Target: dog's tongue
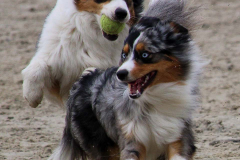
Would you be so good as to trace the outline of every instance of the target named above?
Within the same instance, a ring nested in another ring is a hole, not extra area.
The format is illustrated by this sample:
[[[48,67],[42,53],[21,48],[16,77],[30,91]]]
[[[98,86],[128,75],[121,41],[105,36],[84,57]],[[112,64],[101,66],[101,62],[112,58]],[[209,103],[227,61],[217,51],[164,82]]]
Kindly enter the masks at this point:
[[[129,83],[130,85],[130,94],[133,95],[137,95],[141,94],[141,90],[143,89],[141,89],[143,84],[145,80],[145,77],[141,77],[143,78],[140,78],[133,82]]]
[[[128,83],[129,85],[129,89],[130,91],[129,96],[134,99],[137,98],[139,98],[143,92],[144,90],[149,84],[153,79],[154,77],[155,74],[156,76],[156,71],[153,71],[144,76],[140,78],[135,81]]]
[[[110,41],[115,41],[118,37],[118,35],[117,34],[113,35],[108,34],[103,31],[103,36]]]

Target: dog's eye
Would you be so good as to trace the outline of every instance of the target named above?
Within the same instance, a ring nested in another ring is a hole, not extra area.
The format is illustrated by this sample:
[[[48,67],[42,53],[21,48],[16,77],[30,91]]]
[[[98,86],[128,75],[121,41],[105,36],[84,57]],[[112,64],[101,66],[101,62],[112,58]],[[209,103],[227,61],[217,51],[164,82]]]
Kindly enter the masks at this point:
[[[126,59],[127,58],[127,54],[123,52],[122,55],[122,59]]]
[[[142,58],[148,58],[149,56],[149,54],[144,52],[142,55]]]

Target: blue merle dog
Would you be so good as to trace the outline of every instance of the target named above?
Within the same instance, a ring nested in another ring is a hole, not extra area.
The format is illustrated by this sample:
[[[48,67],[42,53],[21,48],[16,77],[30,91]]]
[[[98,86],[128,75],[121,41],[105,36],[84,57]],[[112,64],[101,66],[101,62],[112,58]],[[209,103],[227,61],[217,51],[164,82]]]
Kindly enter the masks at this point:
[[[136,25],[131,28],[128,36],[125,41],[121,56],[120,66],[107,69],[108,70],[92,69],[87,69],[79,80],[73,85],[67,105],[66,125],[64,131],[62,140],[60,145],[50,159],[72,160],[79,159],[84,160],[88,159],[93,160],[183,160],[188,160],[192,159],[196,148],[194,144],[194,138],[191,125],[191,116],[194,109],[198,104],[198,79],[203,63],[198,48],[191,37],[190,32],[195,24],[193,17],[195,9],[187,9],[185,0],[159,0],[151,3],[150,7]]]

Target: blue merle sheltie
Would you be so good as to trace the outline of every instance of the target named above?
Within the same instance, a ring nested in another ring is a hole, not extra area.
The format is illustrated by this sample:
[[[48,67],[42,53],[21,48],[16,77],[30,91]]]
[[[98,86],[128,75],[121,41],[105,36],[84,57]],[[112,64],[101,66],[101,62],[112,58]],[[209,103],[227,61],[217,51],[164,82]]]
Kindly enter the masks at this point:
[[[159,0],[151,3],[150,7],[136,25],[131,28],[128,36],[125,41],[121,56],[120,66],[103,70],[91,68],[86,70],[80,79],[73,85],[68,102],[67,107],[66,123],[61,144],[50,158],[56,160],[72,160],[79,159],[84,160],[88,159],[93,160],[183,160],[188,160],[192,159],[196,149],[192,130],[191,117],[192,112],[198,104],[198,79],[203,63],[199,50],[192,38],[190,33],[196,23],[192,20],[196,9],[187,8],[184,0]]]

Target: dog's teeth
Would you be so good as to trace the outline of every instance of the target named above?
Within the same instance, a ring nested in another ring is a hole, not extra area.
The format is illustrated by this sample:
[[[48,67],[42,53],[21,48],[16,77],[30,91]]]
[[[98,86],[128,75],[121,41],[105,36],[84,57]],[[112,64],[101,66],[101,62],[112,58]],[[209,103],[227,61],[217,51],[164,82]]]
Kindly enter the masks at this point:
[[[148,81],[149,77],[149,76],[147,76],[146,78]]]
[[[148,80],[148,78],[146,77],[144,82],[145,84]]]
[[[145,83],[144,81],[145,84],[149,79],[149,76],[147,75],[145,79]]]
[[[136,95],[138,95],[140,93],[137,89]]]

